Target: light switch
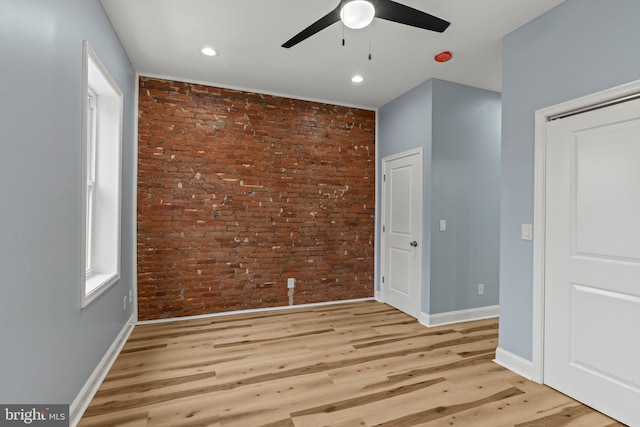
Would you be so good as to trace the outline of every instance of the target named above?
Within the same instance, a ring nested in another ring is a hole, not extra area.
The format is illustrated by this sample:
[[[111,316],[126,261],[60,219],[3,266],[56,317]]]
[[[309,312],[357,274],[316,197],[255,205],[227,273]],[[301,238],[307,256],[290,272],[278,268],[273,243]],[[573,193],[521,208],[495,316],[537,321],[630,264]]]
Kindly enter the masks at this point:
[[[442,231],[446,231],[446,220],[440,220],[439,226],[439,230]]]
[[[532,224],[522,224],[521,236],[522,240],[533,240],[533,228]]]

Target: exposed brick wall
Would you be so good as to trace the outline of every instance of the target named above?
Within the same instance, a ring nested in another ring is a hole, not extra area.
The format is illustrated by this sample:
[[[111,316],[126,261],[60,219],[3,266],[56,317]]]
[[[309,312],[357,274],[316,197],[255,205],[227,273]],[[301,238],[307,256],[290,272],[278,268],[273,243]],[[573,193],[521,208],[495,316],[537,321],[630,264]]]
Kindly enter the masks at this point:
[[[139,109],[138,229],[138,295],[140,320],[288,305],[287,277],[297,279],[294,296],[295,304],[368,297],[373,295],[375,177],[375,114],[371,111],[150,78],[141,78]]]

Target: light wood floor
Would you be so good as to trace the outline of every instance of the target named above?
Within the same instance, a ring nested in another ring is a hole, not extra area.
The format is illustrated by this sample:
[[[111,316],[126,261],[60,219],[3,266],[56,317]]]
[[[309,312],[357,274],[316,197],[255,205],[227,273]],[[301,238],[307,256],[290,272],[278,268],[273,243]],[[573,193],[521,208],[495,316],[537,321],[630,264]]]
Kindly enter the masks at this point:
[[[404,313],[377,302],[356,303],[137,326],[82,419],[80,426],[297,426],[470,426],[615,426],[620,424],[547,387],[526,380],[492,362],[497,344],[497,318],[435,328],[426,328]]]

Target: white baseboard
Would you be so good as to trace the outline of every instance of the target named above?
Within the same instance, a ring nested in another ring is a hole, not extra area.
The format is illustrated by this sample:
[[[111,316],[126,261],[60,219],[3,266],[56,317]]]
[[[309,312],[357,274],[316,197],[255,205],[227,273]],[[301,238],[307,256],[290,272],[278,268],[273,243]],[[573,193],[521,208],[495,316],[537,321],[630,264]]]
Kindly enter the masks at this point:
[[[382,292],[377,290],[375,290],[374,293],[374,299],[378,302],[384,303],[384,301],[382,297]]]
[[[419,322],[428,327],[440,326],[445,325],[490,318],[497,317],[499,316],[499,305],[491,306],[441,313],[431,314],[420,312]]]
[[[199,315],[179,317],[141,321],[137,321],[136,325],[153,324],[187,320],[202,319],[239,314],[244,314],[259,313],[273,311],[287,310],[291,309],[308,308],[331,305],[341,304],[370,301],[374,300],[374,298],[367,298],[342,300],[327,302],[303,304],[287,306],[272,307],[256,309],[252,309],[215,313]]]
[[[87,408],[123,347],[132,331],[135,323],[135,318],[133,313],[125,324],[122,329],[97,366],[70,406],[70,426],[74,427],[78,424]]]
[[[496,355],[494,362],[508,369],[517,374],[530,380],[533,378],[533,364],[532,362],[499,347],[496,350]]]

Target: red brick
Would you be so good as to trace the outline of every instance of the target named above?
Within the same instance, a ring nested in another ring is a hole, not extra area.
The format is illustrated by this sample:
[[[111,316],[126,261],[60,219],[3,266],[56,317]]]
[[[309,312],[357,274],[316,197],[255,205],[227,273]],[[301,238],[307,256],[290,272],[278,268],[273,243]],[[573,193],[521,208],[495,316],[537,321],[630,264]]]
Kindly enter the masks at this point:
[[[138,294],[140,320],[288,305],[287,277],[297,278],[294,300],[297,304],[373,296],[373,247],[375,192],[375,114],[371,111],[151,78],[141,78],[139,109],[138,220]]]

